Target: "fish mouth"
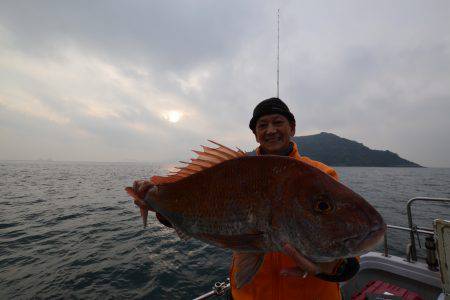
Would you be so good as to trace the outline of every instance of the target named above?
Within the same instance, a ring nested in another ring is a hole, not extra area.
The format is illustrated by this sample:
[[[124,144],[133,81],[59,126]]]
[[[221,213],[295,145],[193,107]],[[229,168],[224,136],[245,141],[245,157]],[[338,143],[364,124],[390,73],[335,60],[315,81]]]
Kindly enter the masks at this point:
[[[383,238],[387,227],[385,223],[381,225],[376,227],[372,229],[366,234],[350,237],[342,241],[350,253],[359,253],[364,252],[369,250],[378,244]]]

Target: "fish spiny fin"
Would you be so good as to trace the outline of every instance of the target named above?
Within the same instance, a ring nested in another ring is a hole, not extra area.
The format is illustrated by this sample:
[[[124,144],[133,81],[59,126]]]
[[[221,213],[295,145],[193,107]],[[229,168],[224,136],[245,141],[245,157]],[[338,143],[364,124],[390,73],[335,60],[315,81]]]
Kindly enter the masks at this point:
[[[198,159],[191,159],[192,163],[194,164],[203,166],[204,168],[208,168],[214,166],[214,164],[208,161],[207,161],[200,159],[196,158]]]
[[[173,173],[171,173],[170,176],[175,179],[175,177],[179,177],[184,178],[190,176],[188,175],[192,175],[190,173],[178,171],[179,172]]]
[[[245,156],[246,155],[244,151],[243,152],[240,148],[236,148],[238,149],[237,154],[238,152],[239,156]]]
[[[229,148],[211,140],[207,140],[210,142],[218,146],[218,148],[213,148],[202,145],[203,151],[191,150],[197,154],[197,158],[191,159],[191,162],[184,162],[182,161],[180,162],[187,165],[183,167],[176,167],[177,171],[172,172],[167,176],[154,176],[151,178],[151,182],[156,185],[175,182],[182,179],[192,175],[229,160],[230,160],[247,155],[242,150],[238,149],[238,151],[233,150]]]
[[[210,142],[220,147],[216,148],[216,150],[229,154],[231,156],[236,158],[237,157],[243,156],[246,154],[241,151],[243,150],[238,149],[238,151],[233,150],[227,147],[212,140],[207,140]]]
[[[189,170],[200,171],[204,170],[206,168],[204,167],[203,166],[192,163],[181,161],[179,162],[183,163],[187,165],[185,168]]]
[[[174,168],[180,170],[175,174],[181,174],[179,173],[189,175],[197,173],[197,171],[188,169],[189,168],[183,167],[176,167]]]
[[[183,176],[179,176],[181,175],[172,174],[174,175],[169,175],[171,176],[167,177],[174,181],[177,181],[185,177]]]
[[[232,157],[227,154],[220,151],[216,149],[215,149],[205,146],[202,145],[202,147],[205,153],[207,153],[213,155],[217,157],[223,161],[228,160],[233,158],[235,157]]]
[[[198,155],[198,158],[209,162],[213,163],[213,165],[217,164],[223,161],[221,157],[208,153],[195,150],[191,150]]]
[[[197,165],[191,164],[187,166],[186,165],[185,169],[197,172],[204,170],[206,168],[195,166]]]

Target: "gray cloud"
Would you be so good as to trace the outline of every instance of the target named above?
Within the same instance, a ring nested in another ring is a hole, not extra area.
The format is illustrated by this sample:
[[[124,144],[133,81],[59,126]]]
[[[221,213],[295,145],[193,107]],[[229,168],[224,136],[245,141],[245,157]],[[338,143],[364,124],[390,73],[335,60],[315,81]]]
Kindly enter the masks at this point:
[[[309,134],[326,131],[360,141],[373,148],[392,150],[409,159],[430,166],[450,166],[450,140],[445,132],[450,128],[450,87],[450,39],[448,35],[450,8],[448,1],[379,1],[371,3],[356,1],[299,2],[291,1],[282,3],[197,1],[3,1],[0,5],[0,85],[1,140],[0,158],[12,159],[43,158],[86,160],[125,160],[168,161],[186,158],[190,149],[210,138],[248,149],[257,145],[247,126],[254,104],[275,94],[276,8],[281,7],[281,29],[280,96],[288,103],[298,120],[297,134]],[[184,113],[179,123],[169,123],[164,118],[170,109]],[[39,140],[46,142],[42,147],[32,148]]]

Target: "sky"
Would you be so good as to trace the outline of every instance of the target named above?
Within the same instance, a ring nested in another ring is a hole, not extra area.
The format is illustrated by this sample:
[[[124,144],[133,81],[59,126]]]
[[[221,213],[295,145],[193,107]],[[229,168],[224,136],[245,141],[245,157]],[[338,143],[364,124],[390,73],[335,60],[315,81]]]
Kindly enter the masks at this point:
[[[48,159],[70,161],[133,161],[168,162],[188,159],[194,155],[190,150],[212,139],[228,146],[250,151],[258,145],[248,126],[254,106],[264,99],[276,96],[277,9],[280,9],[280,98],[287,103],[297,120],[296,136],[328,132],[360,142],[373,149],[394,151],[402,157],[428,167],[450,167],[450,1],[359,1],[117,1],[38,1],[2,0],[0,4],[0,160]]]

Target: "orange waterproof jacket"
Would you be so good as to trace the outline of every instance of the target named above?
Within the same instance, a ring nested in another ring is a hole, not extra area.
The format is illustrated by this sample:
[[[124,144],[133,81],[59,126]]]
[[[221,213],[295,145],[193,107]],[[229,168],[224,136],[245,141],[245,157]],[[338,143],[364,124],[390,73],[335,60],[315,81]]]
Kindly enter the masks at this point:
[[[310,274],[305,278],[290,276],[280,276],[280,271],[285,268],[297,267],[295,262],[289,257],[280,252],[270,252],[265,255],[263,263],[252,281],[237,290],[234,280],[234,276],[235,268],[233,259],[230,272],[231,288],[233,299],[238,300],[274,299],[279,300],[301,299],[330,300],[341,299],[339,284],[322,280]],[[299,155],[297,145],[294,143],[292,151],[289,156],[305,162],[318,168],[338,180],[338,176],[335,170],[329,167],[324,164]],[[261,155],[258,148],[256,154]]]

